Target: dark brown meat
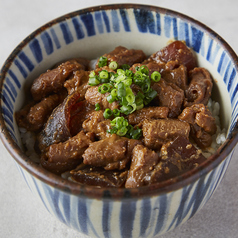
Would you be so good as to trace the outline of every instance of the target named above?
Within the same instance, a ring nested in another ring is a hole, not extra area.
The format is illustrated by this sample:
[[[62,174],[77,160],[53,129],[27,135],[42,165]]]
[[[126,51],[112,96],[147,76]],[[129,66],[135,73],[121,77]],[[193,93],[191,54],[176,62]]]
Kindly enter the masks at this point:
[[[177,68],[170,70],[166,70],[161,73],[162,78],[168,82],[171,83],[173,83],[183,90],[185,90],[187,87],[187,68],[183,65],[182,65]]]
[[[191,143],[188,139],[182,136],[178,136],[175,140],[163,145],[161,149],[161,162],[164,163],[164,170],[168,172],[165,173],[168,174],[164,177],[171,178],[181,174],[196,167],[203,162],[207,160],[206,159],[202,154],[202,150],[198,149],[193,145]],[[163,176],[162,175],[157,177],[156,181],[157,180],[164,180]]]
[[[115,61],[117,62],[119,67],[123,65],[123,64],[127,64],[131,66],[136,63],[139,63],[145,60],[146,58],[146,57],[145,53],[141,50],[130,49],[130,50],[122,46],[119,46],[109,53],[102,55],[108,58],[108,64],[113,61]],[[97,63],[96,68],[98,68],[98,64]]]
[[[149,149],[142,145],[136,145],[133,150],[131,164],[127,180],[126,179],[125,187],[128,188],[134,188],[143,186],[148,185],[151,183],[151,173],[153,170],[155,165],[157,165],[160,159],[158,154],[154,151]]]
[[[105,119],[103,115],[103,111],[101,110],[99,111],[93,111],[89,116],[83,123],[82,126],[85,132],[92,132],[100,139],[104,139],[111,136],[111,134],[106,131],[109,130],[111,126],[111,122],[109,119]]]
[[[195,68],[190,72],[189,77],[191,81],[187,90],[185,90],[185,104],[184,102],[185,107],[195,104],[203,103],[205,105],[207,104],[212,92],[213,84],[212,79],[210,74],[206,69],[202,68]]]
[[[67,140],[71,137],[70,126],[71,110],[75,107],[80,107],[81,104],[82,106],[82,102],[78,102],[79,97],[80,99],[80,95],[76,90],[76,92],[66,97],[64,101],[57,107],[54,110],[48,119],[46,124],[44,128],[40,134],[38,138],[39,149],[40,149],[43,153],[46,148],[52,144],[63,142]]]
[[[54,94],[42,99],[43,100],[38,103],[34,105],[34,102],[31,103],[31,106],[28,106],[28,110],[26,107],[24,108],[20,111],[16,113],[16,118],[19,126],[25,128],[30,131],[35,131],[35,132],[39,131],[43,127],[54,108],[60,104],[64,99],[66,96],[66,92],[62,91],[62,93],[60,94]]]
[[[83,85],[85,89],[85,85],[88,85],[87,89],[89,87],[91,87],[88,84],[89,74],[89,72],[88,71],[80,70],[76,70],[78,71],[74,71],[72,77],[69,79],[65,81],[64,86],[67,90],[69,95],[75,91],[82,90],[82,87]],[[85,97],[84,96],[86,92],[86,91],[86,89],[84,93],[80,92],[81,97]]]
[[[127,163],[128,163],[128,158],[126,158],[127,143],[127,139],[116,135],[117,134],[113,134],[111,137],[92,143],[84,153],[83,156],[83,163],[86,164],[97,167],[102,167],[107,170],[119,169],[123,169],[125,168]]]
[[[83,155],[84,160],[83,161],[84,164],[86,164],[97,167],[102,167],[107,170],[112,170],[117,169],[121,170],[125,168],[131,158],[131,154],[134,147],[138,144],[142,144],[142,142],[138,140],[129,139],[124,137],[121,137],[113,133],[110,137],[93,143],[88,148]]]
[[[153,101],[153,103],[159,106],[164,107],[168,107],[169,109],[168,117],[170,118],[174,118],[178,116],[181,112],[182,107],[184,99],[184,91],[174,84],[173,83],[169,83],[162,79],[160,81],[152,84],[152,89],[156,91],[157,91],[157,95]]]
[[[186,46],[182,41],[174,41],[159,51],[151,55],[147,61],[147,62],[154,61],[159,63],[163,62],[166,63],[170,61],[176,61],[178,65],[183,65],[187,68],[188,72],[194,68],[197,67],[197,61],[195,56],[191,49]]]
[[[64,63],[63,63],[56,68],[49,70],[45,73],[42,74],[37,78],[34,81],[31,88],[31,93],[35,101],[39,101],[43,98],[50,94],[55,93],[56,93],[61,89],[63,88],[63,85],[66,79],[70,76],[73,71],[79,70],[82,66],[79,64],[74,62],[74,64],[68,61]]]
[[[75,136],[70,138],[66,141],[65,142],[51,145],[47,148],[46,153],[42,156],[41,161],[41,165],[48,170],[54,173],[58,174],[72,169],[82,162],[82,155],[84,152],[93,141],[93,135],[91,134],[87,134],[87,135],[82,131]]]
[[[127,178],[128,171],[126,170],[118,171],[114,171],[104,170],[103,168],[87,166],[82,163],[83,164],[79,165],[75,170],[70,171],[71,177],[73,180],[81,184],[92,186],[103,187],[114,187],[118,188],[123,186]]]
[[[98,102],[102,110],[103,109],[110,108],[112,110],[119,108],[119,103],[116,101],[115,101],[111,103],[110,104],[107,100],[107,96],[110,94],[108,92],[104,94],[102,94],[99,92],[98,91],[98,87],[100,86],[93,86],[89,88],[88,88],[87,92],[86,90],[85,98],[90,104],[95,105],[96,105]]]
[[[144,119],[160,119],[167,118],[169,110],[169,108],[167,107],[147,107],[136,111],[129,115],[128,116],[128,120],[129,124],[135,125],[143,122]]]
[[[185,108],[178,118],[183,121],[185,121],[189,123],[191,127],[191,135],[200,148],[204,148],[208,147],[211,145],[212,141],[212,135],[216,133],[217,128],[215,119],[212,115],[208,108],[203,104],[195,104],[193,105]]]
[[[144,139],[144,143],[148,148],[152,149],[159,150],[163,144],[174,139],[175,138],[179,135],[181,135],[187,138],[189,137],[190,127],[190,125],[186,122],[181,121],[177,119],[166,119],[148,120],[146,119],[143,121],[142,128]]]

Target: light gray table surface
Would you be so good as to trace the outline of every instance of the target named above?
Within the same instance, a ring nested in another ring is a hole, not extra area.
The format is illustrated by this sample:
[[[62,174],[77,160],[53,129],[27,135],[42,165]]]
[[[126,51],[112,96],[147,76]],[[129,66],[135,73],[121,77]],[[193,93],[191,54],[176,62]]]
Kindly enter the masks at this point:
[[[17,169],[13,160],[0,141],[0,238],[65,238],[84,237],[77,232],[67,227],[51,215],[48,212],[43,206],[39,199],[32,194]],[[112,3],[122,3],[127,1],[91,0],[82,1],[78,0],[42,0],[38,1],[30,0],[0,0],[0,67],[4,62],[13,49],[28,35],[37,28],[51,20],[66,13],[91,6]],[[167,238],[189,238],[193,237],[202,238],[234,238],[238,237],[238,179],[237,175],[238,167],[237,157],[238,155],[238,147],[236,147],[232,160],[224,177],[220,185],[206,205],[202,209],[202,210],[186,223],[172,231],[160,237]],[[161,0],[133,1],[131,3],[149,4],[164,7],[187,14],[205,24],[214,30],[238,53],[238,0],[201,0],[197,1],[191,0]]]

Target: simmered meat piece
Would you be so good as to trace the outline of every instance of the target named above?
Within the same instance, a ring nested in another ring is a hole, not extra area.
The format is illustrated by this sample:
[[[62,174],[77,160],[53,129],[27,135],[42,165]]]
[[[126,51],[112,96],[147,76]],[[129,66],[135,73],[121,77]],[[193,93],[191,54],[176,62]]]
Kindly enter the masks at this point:
[[[119,67],[123,65],[123,64],[127,64],[131,66],[136,63],[139,63],[145,60],[146,59],[146,55],[145,54],[142,50],[128,49],[122,46],[119,46],[109,53],[103,55],[105,58],[106,56],[108,60],[108,64],[113,61],[116,61]],[[96,68],[98,68],[98,65],[96,65]]]
[[[84,164],[86,164],[97,167],[105,167],[103,168],[107,170],[118,169],[124,169],[126,165],[128,162],[128,158],[126,158],[127,143],[127,139],[116,135],[117,134],[113,134],[111,137],[98,141],[97,141],[90,145],[83,155],[84,160],[83,161]]]
[[[185,108],[178,118],[183,121],[184,121],[188,122],[191,126],[191,135],[200,148],[205,148],[211,145],[212,141],[212,135],[216,133],[217,128],[215,119],[212,115],[208,108],[203,104],[195,104],[193,105]]]
[[[76,91],[76,92],[66,97],[64,101],[58,106],[56,107],[48,119],[46,124],[44,128],[40,134],[38,138],[39,149],[43,152],[44,152],[45,148],[55,143],[63,142],[67,140],[71,137],[70,126],[70,122],[71,114],[74,108],[81,107],[79,106],[83,103],[77,100],[80,98],[80,94]]]
[[[128,120],[129,124],[135,125],[141,123],[145,119],[162,119],[167,118],[169,110],[169,108],[167,107],[146,107],[139,110],[137,110],[129,115],[128,116]]]
[[[185,107],[195,104],[203,103],[205,105],[207,104],[212,92],[213,84],[212,79],[210,74],[206,69],[202,68],[195,68],[189,73],[189,77],[191,81],[187,90],[185,90],[185,104],[184,102]]]
[[[185,90],[187,87],[187,68],[183,65],[178,66],[180,67],[170,70],[166,70],[161,73],[162,78],[168,82],[173,83],[183,90]]]
[[[173,83],[169,83],[162,79],[159,82],[153,83],[152,88],[154,90],[158,93],[153,102],[155,104],[162,107],[168,107],[169,109],[168,117],[170,118],[174,118],[178,116],[180,114],[184,99],[184,91],[174,84]]]
[[[86,71],[90,70],[90,60],[89,60],[85,58],[79,57],[81,58],[74,58],[62,61],[57,63],[53,68],[55,68],[62,64],[63,63],[67,61],[74,64],[78,64],[79,68],[77,69],[82,70],[86,70]]]
[[[31,106],[27,108],[29,109],[24,108],[20,111],[16,113],[16,118],[19,126],[25,128],[30,131],[37,131],[41,129],[45,123],[55,107],[59,105],[64,99],[66,96],[66,94],[63,90],[61,94],[54,94],[42,99],[43,100],[33,106],[31,103]]]
[[[111,108],[109,109],[113,110],[119,107],[119,103],[116,101],[115,101],[111,103],[110,104],[107,100],[107,96],[110,94],[108,92],[104,94],[102,94],[99,92],[98,91],[98,87],[100,86],[93,86],[89,88],[88,88],[87,92],[86,90],[85,98],[90,104],[95,105],[96,105],[98,102],[101,108],[102,109]]]
[[[92,132],[100,139],[104,139],[111,136],[111,134],[106,131],[109,130],[111,126],[111,123],[109,119],[105,119],[103,115],[103,111],[101,110],[97,111],[94,111],[90,113],[88,118],[83,122],[82,126],[85,132]]]
[[[104,170],[103,168],[87,166],[82,163],[83,164],[79,165],[75,170],[70,171],[71,177],[73,180],[77,182],[85,185],[101,187],[114,187],[118,188],[123,186],[127,178],[128,171],[127,170],[115,171]]]
[[[75,136],[70,138],[66,141],[65,142],[51,145],[47,148],[46,153],[42,156],[41,161],[42,166],[48,170],[57,174],[62,173],[68,170],[75,168],[78,164],[82,162],[82,155],[84,152],[93,141],[94,139],[92,133],[90,133],[86,134],[82,131]]]
[[[63,63],[57,67],[42,74],[37,78],[34,81],[31,88],[31,93],[35,101],[38,101],[50,94],[55,93],[56,93],[61,89],[63,88],[63,85],[66,79],[70,76],[72,72],[77,70],[81,68],[82,66],[76,62],[72,63],[70,61],[66,61],[68,62]]]
[[[80,70],[76,70],[78,71],[74,71],[72,77],[69,79],[65,81],[64,86],[67,90],[69,95],[75,91],[77,91],[81,89],[80,93],[81,97],[85,97],[84,96],[86,92],[86,89],[90,87],[88,84],[89,74],[89,72],[88,71]],[[82,86],[84,86],[83,88],[86,88],[84,93],[82,92]],[[89,87],[85,87],[86,84]]]
[[[162,162],[167,166],[164,166],[167,176],[165,177],[169,177],[171,178],[176,176],[191,169],[196,167],[203,162],[207,160],[206,159],[202,154],[201,150],[196,148],[188,139],[182,136],[178,136],[174,140],[163,145],[161,149],[161,162]],[[161,177],[159,180],[163,179],[161,175]],[[157,179],[158,181],[158,176]]]
[[[126,179],[125,187],[128,188],[134,188],[142,186],[149,185],[151,182],[151,173],[153,170],[155,165],[157,165],[160,159],[158,154],[154,151],[149,149],[142,145],[136,145],[133,150],[131,164],[127,180]]]
[[[110,137],[93,143],[90,145],[83,155],[84,160],[83,161],[84,164],[86,164],[97,167],[102,167],[107,170],[119,169],[120,170],[125,168],[127,164],[130,160],[132,148],[137,144],[142,144],[142,142],[138,140],[129,140],[128,138],[117,136],[119,135],[113,134]]]
[[[167,142],[172,140],[178,136],[179,135],[183,136],[187,138],[189,137],[190,127],[190,126],[187,122],[181,121],[177,119],[159,119],[155,120],[151,119],[150,120],[146,119],[143,121],[142,128],[144,139],[144,143],[148,148],[152,149],[159,150],[162,145]]]
[[[157,52],[151,55],[147,61],[147,62],[154,61],[159,63],[163,62],[166,63],[170,61],[177,61],[178,66],[179,65],[183,65],[187,68],[188,72],[194,68],[197,67],[197,61],[194,54],[191,49],[186,46],[182,41],[174,41]]]
[[[71,135],[72,136],[76,135],[77,133],[83,129],[83,122],[89,118],[91,113],[95,111],[95,107],[96,106],[92,105],[85,100],[84,100],[75,104],[72,108],[70,112],[70,116],[69,127]]]

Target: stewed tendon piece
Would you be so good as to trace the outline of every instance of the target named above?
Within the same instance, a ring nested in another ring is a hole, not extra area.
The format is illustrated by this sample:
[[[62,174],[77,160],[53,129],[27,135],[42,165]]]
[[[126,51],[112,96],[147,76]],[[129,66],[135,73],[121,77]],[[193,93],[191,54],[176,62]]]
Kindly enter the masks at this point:
[[[134,148],[132,156],[132,160],[127,179],[125,185],[126,188],[134,188],[149,185],[154,183],[158,183],[175,177],[187,171],[197,167],[200,164],[207,160],[202,154],[201,150],[197,149],[194,145],[192,145],[188,139],[183,136],[179,135],[173,140],[166,143],[162,146],[160,155],[154,151],[147,148],[142,145],[138,145]]]
[[[195,104],[193,105],[185,108],[179,116],[178,118],[183,121],[185,121],[190,124],[191,128],[191,135],[194,140],[201,149],[205,148],[210,146],[212,142],[212,137],[216,132],[217,128],[215,119],[212,115],[208,108],[208,107],[203,104]]]
[[[67,61],[57,66],[59,67],[49,70],[48,71],[42,74],[37,78],[34,81],[31,87],[31,92],[32,96],[35,101],[39,101],[43,98],[53,93],[58,93],[59,90],[63,88],[63,85],[65,81],[74,71],[84,68],[82,65],[74,61],[73,62],[69,61]]]
[[[184,42],[180,41],[174,41],[163,48],[157,52],[151,55],[145,62],[146,63],[152,61],[154,61],[158,63],[166,63],[172,61],[176,61],[178,66],[183,65],[187,68],[187,72],[188,72],[196,67],[197,67],[197,60],[194,53],[192,49],[188,48]]]
[[[97,141],[89,145],[89,147],[87,148],[82,156],[83,158],[83,163],[89,165],[96,167],[102,167],[106,170],[112,170],[116,169],[120,170],[125,168],[131,158],[131,153],[134,147],[138,144],[142,144],[142,142],[138,140],[133,139],[129,139],[125,137],[121,137],[113,133],[110,137],[99,141]]]
[[[101,65],[100,62],[100,58],[98,61],[96,65],[96,68],[100,68],[100,67],[108,65],[112,62],[114,61],[117,62],[118,66],[119,67],[120,67],[124,64],[130,65],[131,66],[136,63],[139,63],[145,60],[146,58],[146,57],[145,53],[141,50],[131,49],[127,49],[127,48],[122,46],[118,46],[112,51],[103,55],[102,57],[106,58],[107,60],[104,65]]]
[[[71,136],[70,125],[70,121],[72,113],[75,108],[78,110],[82,104],[82,101],[78,101],[80,97],[80,95],[77,91],[72,94],[66,97],[64,101],[57,107],[54,110],[48,119],[48,120],[44,128],[41,132],[38,137],[38,141],[39,147],[42,152],[49,146],[56,143],[63,142],[69,139],[72,135]]]
[[[48,170],[54,173],[59,174],[72,169],[74,168],[82,162],[82,155],[89,145],[94,141],[94,137],[93,133],[89,133],[85,134],[82,130],[78,134],[73,137],[70,138],[66,141],[62,143],[62,142],[55,144],[50,145],[46,150],[46,152],[42,154],[41,159],[41,165]]]
[[[122,187],[124,184],[127,178],[128,170],[119,170],[121,171],[115,170],[106,170],[102,168],[98,167],[93,167],[86,165],[82,163],[73,170],[70,171],[70,178],[74,181],[81,184],[98,187]]]
[[[184,91],[174,84],[173,83],[169,83],[162,79],[158,82],[153,83],[152,88],[152,89],[156,91],[157,93],[156,97],[153,99],[153,103],[158,106],[164,107],[168,107],[169,108],[168,117],[171,118],[176,118],[181,112],[184,99]]]
[[[212,89],[213,87],[213,83],[212,78],[209,72],[204,68],[199,67],[201,68],[195,68],[189,73],[190,83],[188,87],[185,91],[185,99],[184,106],[187,107],[192,105],[201,103],[205,105],[207,105],[208,101],[211,96]]]
[[[144,139],[144,143],[148,148],[152,149],[159,150],[163,144],[174,139],[179,135],[181,135],[187,138],[189,138],[190,129],[190,125],[187,122],[181,121],[177,119],[156,119],[158,120],[150,119],[146,119],[143,121],[142,128]]]

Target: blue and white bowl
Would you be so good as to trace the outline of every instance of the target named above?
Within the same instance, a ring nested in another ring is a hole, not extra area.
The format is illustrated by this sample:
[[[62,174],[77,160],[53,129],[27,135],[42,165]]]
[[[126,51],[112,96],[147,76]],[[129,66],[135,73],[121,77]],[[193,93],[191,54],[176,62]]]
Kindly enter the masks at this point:
[[[6,61],[1,71],[0,88],[1,92],[0,111],[1,139],[16,163],[27,184],[33,193],[39,196],[47,210],[62,222],[84,234],[93,237],[148,237],[153,237],[173,229],[188,220],[203,207],[219,184],[225,173],[238,139],[237,131],[238,95],[238,57],[223,39],[209,28],[199,22],[179,13],[162,8],[142,5],[121,4],[88,8],[71,13],[52,21],[38,29],[19,44]],[[221,105],[221,117],[222,125],[228,129],[227,140],[206,162],[197,168],[171,180],[145,187],[134,189],[103,189],[84,186],[63,179],[43,169],[30,160],[21,149],[21,141],[18,128],[13,114],[22,107],[26,94],[25,87],[31,83],[33,79],[56,63],[65,59],[80,56],[92,59],[112,50],[119,45],[129,48],[142,49],[149,55],[164,47],[168,41],[177,39],[185,41],[188,46],[193,48],[197,56],[199,65],[208,69],[215,79],[215,92],[213,96]]]

